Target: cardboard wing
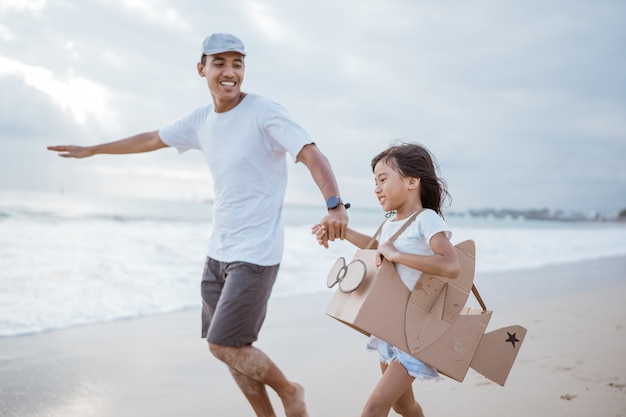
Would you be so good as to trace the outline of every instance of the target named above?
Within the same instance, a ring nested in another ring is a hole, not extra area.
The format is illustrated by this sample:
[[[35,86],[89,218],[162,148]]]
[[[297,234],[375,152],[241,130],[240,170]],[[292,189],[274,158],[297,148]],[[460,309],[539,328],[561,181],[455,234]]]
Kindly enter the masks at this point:
[[[473,284],[475,269],[475,246],[473,241],[464,241],[455,246],[461,265],[459,276],[455,279],[437,276],[432,274],[422,274],[409,298],[406,309],[405,330],[410,354],[415,355],[425,348],[431,345],[447,332],[459,316],[466,303]]]
[[[483,311],[479,309],[465,308],[444,334],[430,345],[422,347],[417,353],[409,353],[433,367],[440,373],[460,382],[464,380],[475,353],[479,345],[492,314],[492,311]]]

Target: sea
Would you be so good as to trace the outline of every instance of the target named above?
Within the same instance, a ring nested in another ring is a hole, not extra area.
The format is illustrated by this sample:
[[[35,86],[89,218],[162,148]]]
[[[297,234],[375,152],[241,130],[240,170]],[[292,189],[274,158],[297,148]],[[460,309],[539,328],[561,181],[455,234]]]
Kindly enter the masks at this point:
[[[200,307],[199,285],[206,252],[206,241],[212,227],[210,201],[174,200],[151,200],[97,195],[6,190],[0,189],[0,338],[48,331],[86,324],[133,318]],[[626,223],[531,220],[515,218],[480,218],[457,214],[445,216],[453,231],[453,244],[470,238],[476,242],[476,275],[519,270],[626,255]],[[284,211],[286,244],[282,263],[272,297],[290,297],[334,291],[326,288],[326,275],[338,256],[350,260],[355,250],[347,241],[334,241],[329,249],[319,246],[311,233],[311,228],[324,214],[324,208],[286,204]],[[385,218],[381,209],[352,207],[349,211],[351,227],[371,235]]]

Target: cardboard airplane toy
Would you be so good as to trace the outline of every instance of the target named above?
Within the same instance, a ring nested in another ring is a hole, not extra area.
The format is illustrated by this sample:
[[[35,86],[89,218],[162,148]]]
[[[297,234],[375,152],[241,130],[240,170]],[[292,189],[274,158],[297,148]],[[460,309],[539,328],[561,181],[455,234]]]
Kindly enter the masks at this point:
[[[454,279],[423,273],[412,292],[405,286],[398,275],[393,264],[385,259],[380,267],[375,267],[376,249],[358,249],[351,263],[346,264],[345,258],[339,258],[330,270],[327,280],[328,287],[339,285],[325,313],[366,335],[374,335],[437,369],[439,373],[458,381],[463,382],[469,367],[503,387],[526,335],[526,329],[518,325],[509,326],[485,333],[492,314],[485,306],[473,284],[475,268],[475,246],[473,241],[468,240],[455,245],[461,264],[460,276]],[[465,307],[470,291],[474,293],[482,309]]]

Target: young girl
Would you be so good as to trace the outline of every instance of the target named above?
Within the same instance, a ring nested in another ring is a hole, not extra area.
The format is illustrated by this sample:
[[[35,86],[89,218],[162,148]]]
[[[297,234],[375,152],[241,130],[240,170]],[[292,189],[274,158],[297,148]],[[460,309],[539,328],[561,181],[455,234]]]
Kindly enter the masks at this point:
[[[378,267],[384,258],[394,263],[399,276],[407,287],[412,290],[423,272],[454,278],[459,274],[460,266],[455,249],[450,241],[451,231],[442,216],[441,207],[445,199],[449,196],[445,182],[437,176],[436,160],[425,147],[416,144],[407,143],[389,147],[373,159],[371,164],[375,178],[375,194],[385,212],[393,213],[383,227],[378,241],[373,246],[379,254]],[[424,380],[441,378],[435,369],[372,335],[367,344],[368,349],[378,351],[381,360],[382,376],[363,409],[362,416],[387,416],[391,408],[403,417],[424,417],[422,409],[414,397],[411,383],[416,379]],[[371,237],[348,228],[346,239],[359,248],[365,248]],[[316,225],[311,229],[320,244],[327,247],[328,239],[325,227]],[[393,243],[387,240],[408,221],[412,221]]]

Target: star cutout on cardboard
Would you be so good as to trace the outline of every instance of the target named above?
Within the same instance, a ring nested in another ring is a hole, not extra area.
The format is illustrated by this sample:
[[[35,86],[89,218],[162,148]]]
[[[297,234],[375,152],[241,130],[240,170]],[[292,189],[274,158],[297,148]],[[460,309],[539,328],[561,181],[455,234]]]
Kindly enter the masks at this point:
[[[516,333],[510,334],[512,333],[507,332],[508,336],[509,336],[507,340],[504,342],[508,342],[512,343],[513,347],[514,349],[515,347],[515,343],[520,341],[516,338]]]

